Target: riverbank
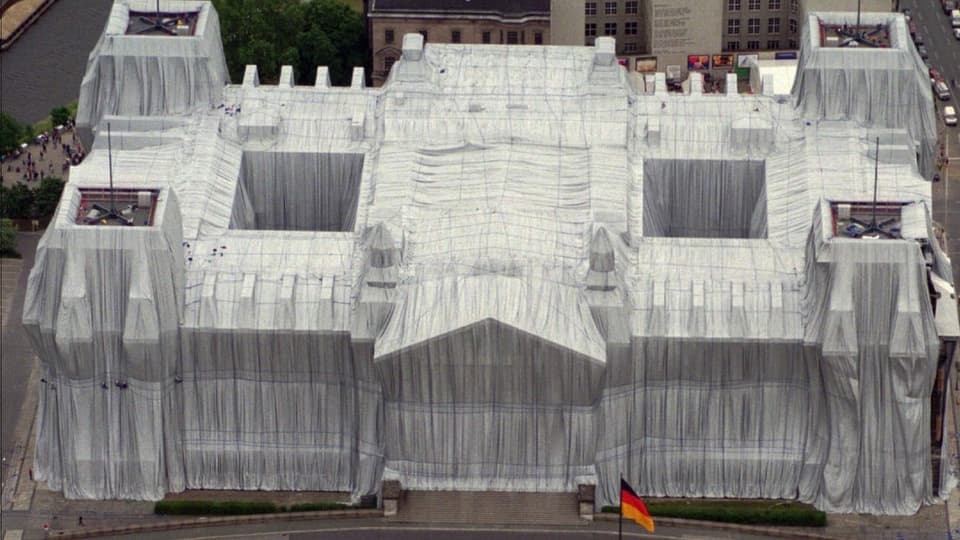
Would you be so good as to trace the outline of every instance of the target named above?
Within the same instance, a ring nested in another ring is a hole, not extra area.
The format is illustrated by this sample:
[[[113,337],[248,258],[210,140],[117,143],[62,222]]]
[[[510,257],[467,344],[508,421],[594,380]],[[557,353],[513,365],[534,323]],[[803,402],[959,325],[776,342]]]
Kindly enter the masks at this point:
[[[0,51],[5,51],[57,0],[19,0],[5,6],[0,14]]]

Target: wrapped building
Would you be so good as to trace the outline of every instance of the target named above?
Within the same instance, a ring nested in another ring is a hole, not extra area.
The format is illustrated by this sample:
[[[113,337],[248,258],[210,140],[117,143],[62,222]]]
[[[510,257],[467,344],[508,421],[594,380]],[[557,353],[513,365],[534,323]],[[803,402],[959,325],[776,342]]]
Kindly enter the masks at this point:
[[[69,497],[151,499],[186,489],[324,490],[376,495],[384,479],[414,490],[576,491],[578,485],[596,485],[598,505],[616,503],[620,474],[649,496],[800,499],[830,511],[907,514],[944,496],[955,482],[945,460],[942,417],[950,363],[959,333],[951,263],[937,242],[930,213],[935,138],[932,96],[901,16],[889,13],[876,21],[889,35],[882,50],[830,48],[821,34],[851,15],[812,15],[792,95],[739,94],[732,74],[724,94],[704,94],[701,74],[691,74],[689,93],[668,93],[663,74],[635,81],[616,63],[612,38],[599,38],[595,47],[424,45],[421,35],[404,35],[402,53],[383,88],[366,88],[360,67],[350,87],[330,87],[326,68],[318,67],[314,86],[296,86],[291,67],[282,68],[278,84],[261,84],[256,66],[248,66],[242,84],[228,84],[214,11],[207,2],[190,3],[176,36],[140,38],[130,30],[150,2],[118,0],[84,77],[77,123],[95,140],[88,158],[72,171],[56,215],[39,246],[22,315],[43,364],[35,474]],[[846,63],[861,70],[845,95],[833,91]]]

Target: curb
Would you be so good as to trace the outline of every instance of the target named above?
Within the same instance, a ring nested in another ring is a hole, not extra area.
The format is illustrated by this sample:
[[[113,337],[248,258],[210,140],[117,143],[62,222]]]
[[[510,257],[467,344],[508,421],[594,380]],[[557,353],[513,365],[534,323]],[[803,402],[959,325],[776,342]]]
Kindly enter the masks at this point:
[[[162,531],[233,525],[254,524],[271,522],[334,519],[353,519],[382,517],[382,511],[377,509],[360,509],[358,510],[335,510],[312,512],[296,512],[208,518],[200,518],[162,523],[156,523],[118,527],[50,532],[49,537],[54,538],[73,539],[90,538],[117,535],[128,535]]]
[[[761,526],[747,525],[701,520],[691,520],[661,517],[654,517],[655,523],[678,527],[688,527],[718,530],[732,531],[744,533],[753,533],[770,537],[812,540],[838,540],[836,537],[824,534],[812,533]],[[619,514],[605,513],[598,513],[594,515],[594,521],[616,522],[619,518]]]

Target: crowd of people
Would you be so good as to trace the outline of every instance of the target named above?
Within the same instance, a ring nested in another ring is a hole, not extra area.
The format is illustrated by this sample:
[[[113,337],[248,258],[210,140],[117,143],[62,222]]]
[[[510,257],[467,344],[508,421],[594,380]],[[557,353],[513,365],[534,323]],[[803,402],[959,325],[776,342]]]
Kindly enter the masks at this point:
[[[75,136],[73,121],[38,135],[32,143],[14,153],[3,156],[0,166],[0,184],[10,187],[17,181],[28,185],[37,184],[47,177],[59,177],[66,180],[71,165],[77,165],[85,158],[85,151],[78,137]]]

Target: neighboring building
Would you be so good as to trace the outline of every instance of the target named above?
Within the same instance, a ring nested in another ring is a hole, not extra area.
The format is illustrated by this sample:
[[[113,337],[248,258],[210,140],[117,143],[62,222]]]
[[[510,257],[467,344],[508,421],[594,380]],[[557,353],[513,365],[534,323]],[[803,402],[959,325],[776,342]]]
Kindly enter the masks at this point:
[[[689,67],[698,70],[705,64],[716,76],[733,69],[735,56],[740,53],[773,57],[776,51],[797,51],[803,21],[808,11],[856,11],[858,0],[600,0],[566,1],[554,0],[551,5],[551,31],[554,43],[575,44],[581,42],[576,38],[582,35],[582,44],[592,45],[597,37],[610,36],[617,39],[617,54],[622,64],[635,71],[667,71],[669,78],[683,78]],[[889,11],[894,7],[892,0],[862,0],[863,12]]]
[[[370,44],[373,57],[372,84],[377,87],[385,81],[393,64],[399,59],[401,52],[400,40],[405,33],[420,33],[427,42],[482,44],[544,45],[550,43],[551,0],[370,0],[367,16]]]
[[[788,49],[797,50],[802,18],[800,0],[723,0],[722,47],[723,51],[732,52]]]

